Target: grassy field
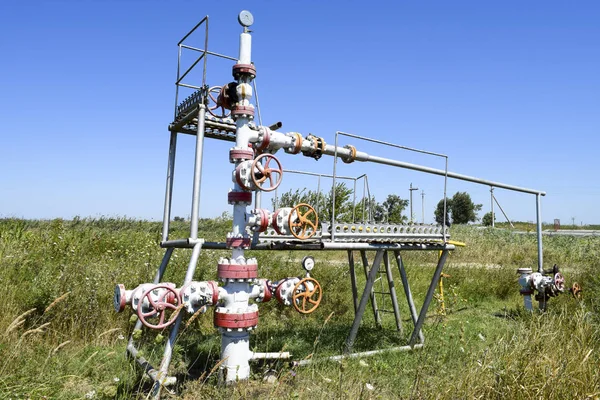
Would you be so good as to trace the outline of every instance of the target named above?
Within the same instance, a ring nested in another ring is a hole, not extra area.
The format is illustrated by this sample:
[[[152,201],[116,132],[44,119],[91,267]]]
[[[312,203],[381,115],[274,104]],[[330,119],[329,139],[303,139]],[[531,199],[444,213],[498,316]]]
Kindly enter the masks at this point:
[[[576,301],[567,295],[551,300],[547,313],[524,313],[518,289],[516,267],[536,267],[536,244],[534,235],[514,235],[508,231],[452,226],[452,239],[466,242],[468,246],[455,251],[449,258],[445,286],[447,315],[442,315],[439,299],[434,300],[424,330],[427,346],[411,353],[386,353],[367,358],[313,364],[297,369],[284,362],[254,363],[251,381],[228,388],[218,387],[216,372],[211,370],[219,357],[219,340],[209,312],[183,328],[175,349],[171,372],[181,378],[172,396],[186,399],[233,398],[373,398],[500,398],[596,399],[600,397],[600,339],[599,328],[600,238],[544,237],[544,259],[547,269],[557,262],[571,284],[576,279],[584,288],[584,301]],[[112,303],[114,284],[123,283],[129,288],[151,280],[164,252],[159,247],[160,223],[122,219],[87,219],[40,221],[0,219],[1,296],[5,308],[0,315],[0,398],[105,399],[147,398],[148,382],[125,356],[125,345],[134,323],[130,313],[115,314]],[[314,253],[317,263],[313,276],[321,282],[325,295],[318,311],[306,317],[272,302],[262,305],[259,327],[250,340],[253,351],[291,351],[295,360],[339,354],[353,317],[349,275],[344,252]],[[354,348],[358,351],[404,345],[413,325],[406,319],[404,333],[393,330],[393,315],[384,321],[384,330],[376,329],[372,314],[366,313]],[[299,261],[307,252],[255,252],[261,277],[272,279],[302,274]],[[404,254],[414,299],[419,308],[433,272],[436,255],[422,252]],[[158,332],[142,332],[143,354],[157,364],[165,338]],[[227,252],[203,251],[195,279],[214,279],[217,259]],[[200,234],[210,240],[222,240],[231,223],[225,219],[202,220]],[[191,251],[176,251],[164,280],[181,283]],[[172,237],[187,237],[186,224],[174,223]],[[263,375],[271,370],[279,376],[276,385],[263,382]],[[410,315],[401,300],[403,316]]]

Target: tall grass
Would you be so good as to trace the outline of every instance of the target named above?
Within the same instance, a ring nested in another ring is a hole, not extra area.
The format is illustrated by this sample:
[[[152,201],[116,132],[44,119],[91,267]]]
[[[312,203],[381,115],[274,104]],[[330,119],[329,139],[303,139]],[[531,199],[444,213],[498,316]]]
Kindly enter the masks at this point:
[[[544,237],[544,258],[547,268],[556,263],[563,268],[568,279],[581,281],[586,299],[580,304],[566,296],[551,301],[549,312],[542,315],[522,313],[515,268],[537,266],[535,237],[497,230],[452,227],[452,239],[466,242],[468,246],[452,252],[445,272],[451,276],[445,280],[447,317],[437,315],[435,301],[425,326],[426,348],[412,353],[389,353],[362,360],[345,360],[340,363],[319,363],[297,370],[282,362],[266,362],[253,366],[254,376],[248,383],[231,388],[218,388],[216,375],[208,373],[218,360],[220,340],[209,316],[201,315],[183,328],[174,350],[172,373],[182,378],[175,392],[184,398],[300,397],[373,398],[565,398],[597,396],[600,390],[596,375],[600,353],[598,334],[600,238]],[[49,221],[10,219],[0,220],[0,284],[4,308],[0,316],[0,398],[145,398],[148,384],[124,356],[126,342],[133,325],[129,313],[115,314],[112,307],[113,285],[123,282],[128,288],[151,280],[165,252],[159,247],[161,223],[118,218],[77,218],[71,221],[58,219]],[[250,343],[254,351],[291,351],[295,359],[322,357],[340,352],[353,317],[348,270],[343,252],[313,253],[318,262],[313,275],[322,283],[325,292],[321,308],[308,317],[272,302],[262,305],[260,324]],[[368,308],[355,345],[357,351],[405,344],[412,325],[405,317],[403,333],[393,331],[393,316],[384,320],[384,330],[377,329]],[[272,279],[301,274],[299,262],[305,252],[253,252],[259,260],[260,276]],[[404,256],[416,303],[419,307],[430,280],[437,254],[414,252]],[[140,338],[145,357],[159,361],[166,334],[143,331]],[[217,259],[227,252],[203,250],[195,279],[214,279]],[[181,283],[191,252],[183,250],[175,252],[164,280]],[[209,240],[222,240],[231,223],[225,218],[201,221],[201,235]],[[262,383],[262,372],[276,369],[280,383],[273,385]],[[172,224],[172,237],[188,237],[187,224],[178,222]],[[408,310],[400,292],[401,313],[407,318]],[[358,285],[365,284],[361,272]],[[401,282],[394,271],[398,289]]]

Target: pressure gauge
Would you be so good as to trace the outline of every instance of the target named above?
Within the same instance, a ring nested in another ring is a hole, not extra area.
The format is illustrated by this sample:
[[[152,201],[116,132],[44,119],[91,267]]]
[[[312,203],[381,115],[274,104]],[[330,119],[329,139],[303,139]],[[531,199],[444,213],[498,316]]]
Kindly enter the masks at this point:
[[[240,12],[238,16],[238,20],[241,25],[245,27],[250,27],[253,23],[254,21],[253,16],[249,11],[245,10],[244,10]]]
[[[309,272],[314,268],[315,264],[314,258],[311,256],[307,256],[302,259],[302,267],[308,272]]]

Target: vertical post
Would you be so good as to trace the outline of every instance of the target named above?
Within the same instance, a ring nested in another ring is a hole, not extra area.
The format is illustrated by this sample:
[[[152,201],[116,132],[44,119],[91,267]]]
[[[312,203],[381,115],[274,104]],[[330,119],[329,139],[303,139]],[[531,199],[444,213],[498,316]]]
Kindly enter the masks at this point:
[[[369,292],[373,313],[375,321],[378,327],[381,327],[381,319],[378,310],[376,298],[375,294],[373,291],[371,286]],[[365,250],[361,250],[360,252],[363,264],[365,276],[368,280],[369,273],[367,256]],[[375,267],[374,263],[372,268]]]
[[[318,178],[317,197],[317,201],[316,210],[318,216],[320,213],[320,203],[321,185],[321,176],[319,173]]]
[[[538,192],[536,195],[536,212],[537,234],[538,260],[538,272],[543,273],[543,255],[542,232],[541,208],[541,196]]]
[[[358,303],[357,286],[355,268],[354,259],[352,250],[348,250],[347,252],[348,254],[348,258],[350,270],[350,274],[352,289],[353,302],[355,315],[358,309]]]
[[[191,220],[190,237],[193,239],[197,239],[198,235],[199,212],[200,198],[200,192],[202,168],[203,151],[206,107],[204,103],[199,104],[199,108],[196,138],[195,161],[194,169]]]
[[[356,178],[354,178],[353,191],[353,209],[352,220],[353,224],[355,222],[355,218],[356,198]]]
[[[364,291],[361,298],[351,329],[346,341],[345,352],[349,353],[351,350],[358,331],[359,326],[372,290],[374,282],[380,266],[384,251],[382,250],[378,250],[373,262],[373,266],[368,275]]]
[[[396,295],[395,285],[393,281],[393,277],[389,262],[389,257],[387,249],[384,253],[383,259],[387,277],[390,294],[395,318],[396,326],[398,331],[402,331],[402,323]]]
[[[362,211],[362,223],[365,223],[365,213],[366,199],[365,194],[366,196],[366,174],[363,178],[363,192]]]
[[[412,346],[414,345],[417,339],[418,334],[425,320],[428,309],[441,275],[443,267],[447,258],[449,252],[450,251],[444,248],[440,257],[435,271],[430,284],[416,324],[413,332],[409,341],[409,345]]]
[[[338,138],[338,132],[336,132],[335,137],[335,146],[333,164],[333,176],[332,195],[332,199],[331,222],[331,239],[333,243],[335,240],[335,215],[336,187],[336,170],[337,160]]]
[[[490,189],[491,197],[490,202],[491,200],[491,212],[492,224],[492,228],[495,228],[494,208],[494,196],[493,194],[494,188],[493,185]]]
[[[173,186],[177,139],[177,132],[171,132],[169,150],[167,174],[166,183],[165,198],[163,218],[162,241],[166,241],[168,240],[171,212],[171,206]]]

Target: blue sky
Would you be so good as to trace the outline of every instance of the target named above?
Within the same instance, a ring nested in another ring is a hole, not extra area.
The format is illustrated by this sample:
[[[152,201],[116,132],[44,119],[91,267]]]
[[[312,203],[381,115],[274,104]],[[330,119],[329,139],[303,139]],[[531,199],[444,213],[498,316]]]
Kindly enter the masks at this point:
[[[240,29],[236,19],[241,8],[253,12],[253,59],[258,71],[257,83],[264,123],[283,121],[283,130],[317,134],[332,144],[336,129],[448,155],[450,171],[547,191],[542,203],[543,221],[600,223],[598,149],[600,142],[600,3],[592,1],[567,2],[539,1],[524,2],[438,1],[420,2],[298,1],[212,2],[190,1],[5,1],[0,4],[0,109],[1,182],[0,217],[45,218],[83,216],[125,216],[149,219],[161,219],[168,144],[167,126],[173,115],[177,41],[206,14],[210,15],[210,50],[236,56]],[[441,178],[377,165],[340,163],[338,173],[353,176],[368,172],[371,191],[381,202],[389,192],[407,199],[409,183],[425,191],[425,221],[431,221],[434,207],[444,192]],[[214,216],[231,209],[225,202],[232,168],[227,159],[228,143],[208,140],[200,215]],[[180,136],[173,215],[189,216],[190,208],[194,138]],[[535,220],[535,197],[496,189],[495,195],[512,220]],[[344,139],[339,144],[350,143],[373,154],[443,168],[443,161]],[[332,158],[312,159],[282,154],[280,158],[285,168],[332,173]],[[450,180],[447,192],[466,191],[488,211],[490,200],[488,187]],[[210,85],[220,85],[229,82],[231,64],[211,60],[207,71]],[[316,190],[317,181],[287,174],[281,190],[306,186]],[[421,196],[415,192],[415,215],[421,220]],[[200,46],[202,35],[190,39]]]

